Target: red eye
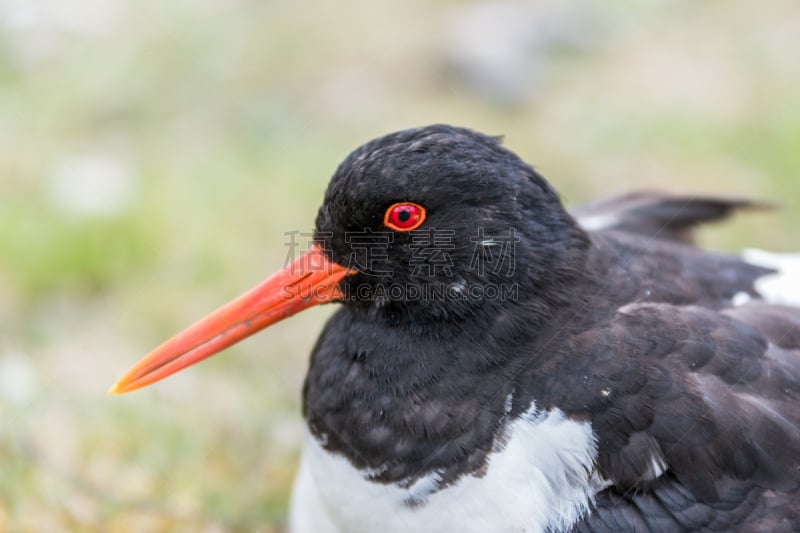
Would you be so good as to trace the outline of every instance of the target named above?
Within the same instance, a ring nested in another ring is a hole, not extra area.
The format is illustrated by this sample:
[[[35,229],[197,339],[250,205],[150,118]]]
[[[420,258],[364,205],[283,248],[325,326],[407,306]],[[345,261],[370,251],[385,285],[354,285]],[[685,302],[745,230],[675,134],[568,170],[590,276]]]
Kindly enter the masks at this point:
[[[425,221],[425,209],[421,206],[417,204],[408,202],[401,202],[394,204],[387,209],[384,219],[384,225],[393,230],[403,232],[411,231],[419,227]]]

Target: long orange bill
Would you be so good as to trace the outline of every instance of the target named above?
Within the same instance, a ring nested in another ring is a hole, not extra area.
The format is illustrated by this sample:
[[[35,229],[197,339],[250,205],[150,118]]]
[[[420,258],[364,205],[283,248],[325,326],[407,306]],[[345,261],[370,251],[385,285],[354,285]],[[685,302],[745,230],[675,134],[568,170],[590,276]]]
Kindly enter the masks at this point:
[[[329,260],[318,245],[313,245],[310,250],[254,288],[205,317],[162,344],[138,362],[110,388],[109,394],[121,394],[149,385],[200,361],[271,325],[304,309],[323,303],[342,299],[343,295],[338,286],[343,277],[356,272]]]

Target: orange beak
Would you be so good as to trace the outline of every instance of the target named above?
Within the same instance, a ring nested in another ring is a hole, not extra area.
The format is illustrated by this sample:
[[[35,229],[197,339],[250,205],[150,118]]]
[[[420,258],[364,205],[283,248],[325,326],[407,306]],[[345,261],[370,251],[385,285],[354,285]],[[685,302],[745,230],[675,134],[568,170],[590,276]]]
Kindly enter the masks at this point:
[[[345,276],[357,272],[329,260],[318,245],[313,245],[310,250],[254,288],[205,317],[162,344],[138,362],[110,388],[109,394],[121,394],[149,385],[213,355],[264,328],[307,308],[323,303],[342,299],[343,295],[338,285]]]

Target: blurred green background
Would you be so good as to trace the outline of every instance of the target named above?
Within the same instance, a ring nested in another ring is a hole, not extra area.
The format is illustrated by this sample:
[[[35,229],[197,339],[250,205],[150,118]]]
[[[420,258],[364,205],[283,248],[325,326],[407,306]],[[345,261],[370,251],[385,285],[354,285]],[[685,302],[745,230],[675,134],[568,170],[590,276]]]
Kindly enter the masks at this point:
[[[796,229],[800,220],[800,13],[796,0],[622,1],[600,2],[327,1],[183,0],[0,0],[0,531],[213,532],[282,531],[302,430],[298,400],[310,348],[331,306],[305,312],[170,380],[119,398],[104,393],[122,371],[166,337],[257,282],[285,262],[288,230],[310,231],[327,180],[345,153],[368,139],[395,129],[445,121],[506,136],[506,144],[549,176],[569,204],[635,188],[741,195],[780,203],[781,212],[748,215],[702,234],[705,245],[730,250],[753,245],[782,252],[799,249]]]

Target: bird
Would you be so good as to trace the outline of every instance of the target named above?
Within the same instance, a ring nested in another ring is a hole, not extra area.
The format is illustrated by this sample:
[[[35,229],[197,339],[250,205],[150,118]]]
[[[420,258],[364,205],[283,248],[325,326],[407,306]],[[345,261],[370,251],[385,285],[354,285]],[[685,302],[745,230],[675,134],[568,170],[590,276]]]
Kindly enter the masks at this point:
[[[764,204],[741,199],[646,192],[614,197],[568,212],[552,185],[533,167],[502,145],[502,139],[465,128],[439,124],[397,131],[369,141],[351,152],[334,172],[317,215],[312,246],[265,281],[154,349],[118,380],[109,392],[118,394],[149,385],[305,308],[324,303],[338,304],[314,345],[302,393],[306,432],[287,519],[292,533],[431,532],[797,532],[800,522],[800,256],[751,250],[738,254],[702,250],[693,240],[694,228]]]

